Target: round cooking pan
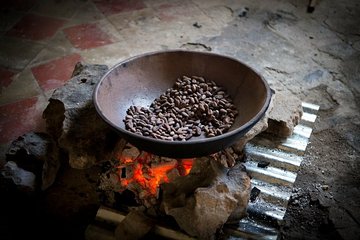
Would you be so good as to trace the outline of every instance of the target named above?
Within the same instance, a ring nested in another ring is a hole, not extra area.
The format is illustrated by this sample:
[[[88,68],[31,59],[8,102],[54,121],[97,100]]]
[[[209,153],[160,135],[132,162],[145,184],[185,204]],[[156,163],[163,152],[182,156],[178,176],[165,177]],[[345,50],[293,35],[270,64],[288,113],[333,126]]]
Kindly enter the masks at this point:
[[[97,111],[101,117],[129,142],[140,149],[157,155],[175,158],[185,158],[205,156],[222,150],[232,145],[247,132],[261,119],[268,107],[271,97],[270,89],[266,81],[249,66],[233,58],[217,54],[191,51],[174,50],[149,53],[130,58],[116,65],[105,74],[95,88],[93,100]],[[153,101],[168,89],[172,87],[176,79],[183,76],[201,76],[208,80],[212,80],[224,88],[231,97],[239,113],[229,131],[221,135],[208,138],[204,136],[193,137],[187,141],[169,141],[156,139],[139,135],[126,130],[123,120],[130,105],[140,106],[148,108]]]

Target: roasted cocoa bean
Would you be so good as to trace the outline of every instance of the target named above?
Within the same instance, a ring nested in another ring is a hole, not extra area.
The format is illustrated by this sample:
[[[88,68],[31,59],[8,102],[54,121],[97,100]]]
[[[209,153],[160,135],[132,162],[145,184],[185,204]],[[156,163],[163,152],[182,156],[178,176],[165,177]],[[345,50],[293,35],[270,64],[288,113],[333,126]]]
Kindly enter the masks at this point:
[[[202,132],[205,132],[205,136],[210,137],[223,134],[231,127],[238,112],[229,96],[221,86],[217,86],[214,81],[208,81],[201,77],[195,76],[191,77],[183,76],[176,81],[173,87],[165,91],[165,93],[155,99],[148,109],[138,106],[130,106],[124,119],[125,127],[129,131],[151,137],[170,141],[177,140],[185,141],[190,139],[194,136],[200,136]]]

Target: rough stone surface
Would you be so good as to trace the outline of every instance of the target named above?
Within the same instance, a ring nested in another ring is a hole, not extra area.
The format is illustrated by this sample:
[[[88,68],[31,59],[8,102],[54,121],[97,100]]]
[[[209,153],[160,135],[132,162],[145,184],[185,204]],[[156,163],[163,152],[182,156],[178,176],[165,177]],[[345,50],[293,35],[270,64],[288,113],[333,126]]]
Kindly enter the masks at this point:
[[[60,167],[60,151],[55,142],[48,134],[44,133],[35,133],[31,132],[21,136],[17,139],[11,143],[10,147],[6,156],[6,160],[14,163],[17,165],[11,165],[15,168],[17,167],[31,173],[35,175],[34,190],[38,189],[45,190],[51,186],[54,182],[56,178],[58,171]]]
[[[7,188],[14,188],[21,191],[28,192],[32,192],[36,190],[37,189],[36,178],[35,174],[31,172],[18,167],[16,163],[12,161],[8,161],[3,167],[0,172],[0,181],[3,189],[6,185]]]
[[[248,142],[252,139],[257,135],[266,130],[268,126],[268,121],[267,112],[266,115],[252,128],[238,141],[232,146],[236,152],[241,152],[246,144]]]
[[[287,137],[292,135],[294,128],[299,122],[301,118],[303,112],[301,102],[301,100],[294,95],[287,91],[283,92],[277,91],[273,96],[272,102],[273,108],[269,111],[268,116],[268,127],[265,131],[274,134],[280,137]]]
[[[244,149],[244,147],[248,141],[249,142],[252,139],[257,135],[264,131],[268,128],[269,112],[275,107],[273,103],[274,101],[274,97],[273,95],[269,105],[269,106],[262,119],[251,128],[243,137],[232,146],[233,147],[235,151],[240,152]]]
[[[256,125],[252,128],[237,142],[232,146],[236,152],[241,152],[246,144],[259,134],[265,131],[271,133],[280,137],[286,137],[292,135],[294,128],[300,121],[303,111],[300,99],[290,92],[286,91],[274,91],[272,97],[269,107],[264,116]]]
[[[168,184],[163,184],[163,208],[166,214],[173,216],[181,228],[189,234],[200,239],[214,239],[218,230],[228,221],[233,221],[238,220],[246,216],[246,210],[250,195],[250,179],[246,173],[244,167],[239,163],[229,170],[223,167],[219,162],[211,160],[211,158],[198,158],[195,163],[192,170],[188,176],[176,179],[172,182]]]
[[[57,141],[60,147],[68,153],[70,166],[74,168],[81,169],[91,167],[96,163],[107,159],[110,155],[118,139],[116,134],[99,116],[94,106],[92,96],[96,84],[109,68],[104,65],[87,65],[82,63],[78,63],[75,68],[71,79],[62,87],[55,90],[49,100],[49,103],[44,112],[43,115],[46,120],[47,130]]]

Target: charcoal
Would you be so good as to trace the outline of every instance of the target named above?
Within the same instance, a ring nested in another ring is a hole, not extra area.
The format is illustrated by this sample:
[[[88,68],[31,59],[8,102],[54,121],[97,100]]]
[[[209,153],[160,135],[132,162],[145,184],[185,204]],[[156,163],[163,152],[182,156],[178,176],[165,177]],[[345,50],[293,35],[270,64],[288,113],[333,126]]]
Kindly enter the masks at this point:
[[[261,190],[256,187],[253,187],[251,190],[250,196],[250,200],[251,202],[255,202],[255,201],[261,192]]]
[[[257,165],[258,167],[263,168],[267,167],[270,163],[271,162],[265,161],[260,161]]]

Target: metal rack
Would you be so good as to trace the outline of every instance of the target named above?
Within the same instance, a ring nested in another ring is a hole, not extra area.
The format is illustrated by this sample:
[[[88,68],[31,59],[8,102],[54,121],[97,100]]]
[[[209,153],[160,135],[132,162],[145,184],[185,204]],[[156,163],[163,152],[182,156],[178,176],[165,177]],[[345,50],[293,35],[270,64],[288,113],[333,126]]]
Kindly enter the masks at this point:
[[[292,192],[294,183],[310,138],[314,124],[316,120],[319,107],[318,105],[302,102],[303,114],[300,123],[295,127],[292,135],[285,139],[278,138],[268,134],[260,134],[246,144],[245,149],[247,160],[244,164],[251,177],[252,188],[256,188],[258,195],[254,201],[249,203],[248,210],[249,217],[241,220],[237,226],[232,225],[224,228],[225,232],[229,235],[229,239],[278,239],[278,225],[283,221]],[[265,162],[269,165],[265,167],[261,166],[260,162]]]

